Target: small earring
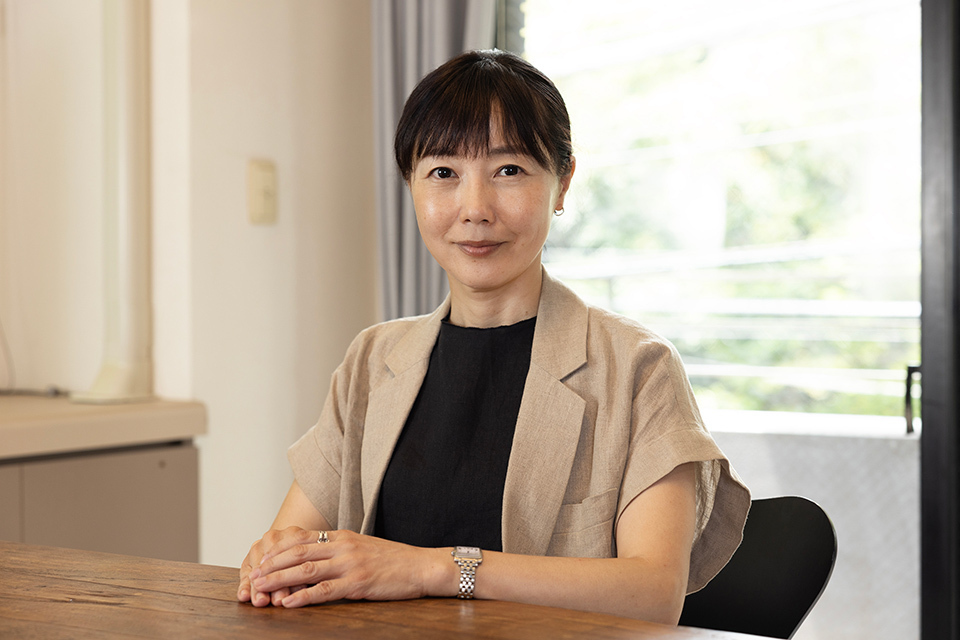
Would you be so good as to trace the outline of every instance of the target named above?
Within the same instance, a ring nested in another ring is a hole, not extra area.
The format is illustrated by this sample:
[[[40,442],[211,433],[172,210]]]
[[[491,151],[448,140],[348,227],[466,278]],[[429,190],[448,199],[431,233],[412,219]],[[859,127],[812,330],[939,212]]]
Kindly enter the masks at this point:
[[[564,208],[561,208],[554,211],[554,215],[558,217],[563,215],[564,211]]]

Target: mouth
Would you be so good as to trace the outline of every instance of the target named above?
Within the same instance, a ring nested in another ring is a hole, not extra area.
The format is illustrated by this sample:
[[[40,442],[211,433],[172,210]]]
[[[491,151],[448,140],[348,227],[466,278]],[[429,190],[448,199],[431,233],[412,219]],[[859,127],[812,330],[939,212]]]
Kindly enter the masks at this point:
[[[462,241],[455,243],[462,252],[471,257],[485,257],[495,252],[504,243],[495,241]]]

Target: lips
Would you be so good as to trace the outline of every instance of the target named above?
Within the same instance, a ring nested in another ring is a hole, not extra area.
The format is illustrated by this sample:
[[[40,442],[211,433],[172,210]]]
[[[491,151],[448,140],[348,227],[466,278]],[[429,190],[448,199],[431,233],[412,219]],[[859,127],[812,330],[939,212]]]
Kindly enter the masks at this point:
[[[485,257],[495,252],[503,243],[495,241],[462,241],[454,243],[466,254],[472,257]]]

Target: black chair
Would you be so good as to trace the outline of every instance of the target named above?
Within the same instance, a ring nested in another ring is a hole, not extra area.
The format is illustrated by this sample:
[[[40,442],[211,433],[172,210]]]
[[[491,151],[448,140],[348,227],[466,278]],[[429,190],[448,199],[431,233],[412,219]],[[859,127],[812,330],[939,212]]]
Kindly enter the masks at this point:
[[[743,541],[729,562],[705,588],[686,597],[679,625],[752,634],[783,639],[791,638],[823,592],[832,572],[836,556],[837,543],[835,530],[829,518],[819,505],[805,498],[792,496],[753,500],[744,531]]]

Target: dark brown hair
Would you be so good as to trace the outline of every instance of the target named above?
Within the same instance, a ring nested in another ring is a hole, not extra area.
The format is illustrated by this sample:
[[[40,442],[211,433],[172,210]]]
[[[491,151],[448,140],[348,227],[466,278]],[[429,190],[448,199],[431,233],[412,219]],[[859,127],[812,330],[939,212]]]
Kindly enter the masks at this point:
[[[443,64],[423,78],[408,98],[398,124],[395,140],[395,157],[403,179],[409,181],[417,161],[427,155],[482,155],[489,150],[491,117],[497,116],[506,142],[532,157],[542,166],[562,177],[570,171],[572,149],[569,116],[562,98],[552,81],[529,63],[514,54],[497,50],[468,51]]]

